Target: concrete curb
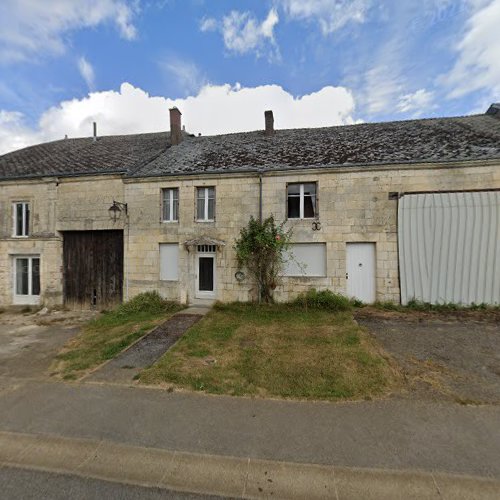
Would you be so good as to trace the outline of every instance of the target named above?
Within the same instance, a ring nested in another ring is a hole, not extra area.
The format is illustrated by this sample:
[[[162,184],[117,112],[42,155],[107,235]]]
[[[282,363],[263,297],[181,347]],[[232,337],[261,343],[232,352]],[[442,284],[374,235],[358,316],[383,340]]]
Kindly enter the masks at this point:
[[[385,499],[480,499],[484,500],[500,498],[500,482],[492,479],[446,474],[439,474],[417,471],[402,471],[346,468],[339,467],[230,457],[190,453],[125,445],[107,441],[80,439],[71,439],[50,435],[35,435],[7,432],[0,432],[0,465],[42,470],[131,484],[195,493],[202,493],[239,498],[258,498],[267,497],[289,499]]]

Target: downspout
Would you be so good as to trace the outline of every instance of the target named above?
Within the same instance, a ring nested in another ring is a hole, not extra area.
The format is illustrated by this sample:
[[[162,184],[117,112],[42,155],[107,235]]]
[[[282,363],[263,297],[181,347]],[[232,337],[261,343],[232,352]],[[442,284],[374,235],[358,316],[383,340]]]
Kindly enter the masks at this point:
[[[262,175],[262,170],[260,170],[259,173],[259,222],[262,223],[262,202],[263,204],[262,195],[262,180],[263,182]]]
[[[263,203],[262,194],[263,174],[263,170],[259,170],[259,221],[262,225],[262,207]],[[262,276],[260,276],[259,284],[258,289],[258,303],[261,304],[261,282]]]

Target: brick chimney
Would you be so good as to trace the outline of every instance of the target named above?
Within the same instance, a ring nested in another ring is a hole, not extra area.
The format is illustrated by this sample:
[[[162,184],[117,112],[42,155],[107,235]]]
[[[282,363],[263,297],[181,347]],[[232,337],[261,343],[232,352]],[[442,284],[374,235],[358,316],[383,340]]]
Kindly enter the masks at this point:
[[[265,134],[266,136],[270,136],[274,135],[274,121],[273,112],[272,110],[268,110],[264,112],[265,116]]]
[[[170,108],[170,141],[172,146],[179,145],[182,141],[183,137],[182,133],[181,118],[182,114],[177,107]]]

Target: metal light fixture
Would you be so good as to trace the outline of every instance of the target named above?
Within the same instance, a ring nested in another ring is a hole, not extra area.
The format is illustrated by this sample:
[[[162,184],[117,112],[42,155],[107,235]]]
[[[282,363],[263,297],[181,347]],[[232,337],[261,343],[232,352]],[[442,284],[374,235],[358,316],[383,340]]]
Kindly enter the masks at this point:
[[[123,203],[113,200],[113,204],[111,206],[108,210],[110,215],[110,218],[115,222],[121,218],[122,212],[124,212],[126,217],[128,214],[128,207],[127,203]]]

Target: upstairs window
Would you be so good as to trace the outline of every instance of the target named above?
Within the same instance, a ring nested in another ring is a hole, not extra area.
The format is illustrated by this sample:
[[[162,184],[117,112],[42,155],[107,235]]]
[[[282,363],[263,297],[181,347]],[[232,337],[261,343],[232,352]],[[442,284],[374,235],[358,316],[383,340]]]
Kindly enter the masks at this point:
[[[197,187],[197,220],[202,222],[215,221],[215,187]]]
[[[178,188],[168,188],[162,190],[163,198],[162,205],[163,211],[162,218],[163,222],[178,222],[179,192]]]
[[[317,217],[317,183],[295,183],[287,185],[287,215],[288,219],[308,219]]]
[[[13,235],[16,237],[25,237],[29,236],[30,214],[29,202],[17,202],[13,204]]]

